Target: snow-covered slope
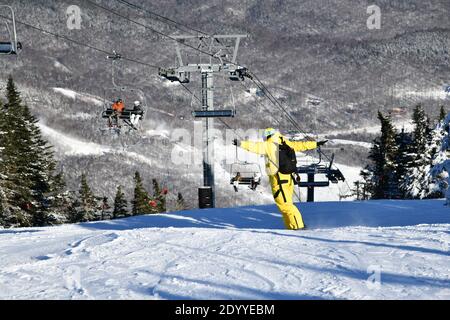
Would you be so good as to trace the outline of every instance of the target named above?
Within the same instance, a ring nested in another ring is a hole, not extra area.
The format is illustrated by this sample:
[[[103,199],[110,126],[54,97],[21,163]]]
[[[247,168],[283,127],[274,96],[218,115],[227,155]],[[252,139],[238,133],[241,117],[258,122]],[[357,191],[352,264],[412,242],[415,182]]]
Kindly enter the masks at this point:
[[[310,229],[305,231],[285,231],[275,206],[251,207],[180,212],[162,215],[143,216],[111,221],[43,228],[0,230],[0,299],[16,298],[29,299],[46,298],[67,299],[312,299],[425,298],[450,299],[450,209],[438,201],[382,201],[300,204],[305,220]]]
[[[104,103],[100,97],[97,97],[90,94],[76,92],[76,91],[68,89],[55,87],[54,89],[53,87],[53,91],[61,94],[74,100],[78,100],[98,106],[103,106]]]

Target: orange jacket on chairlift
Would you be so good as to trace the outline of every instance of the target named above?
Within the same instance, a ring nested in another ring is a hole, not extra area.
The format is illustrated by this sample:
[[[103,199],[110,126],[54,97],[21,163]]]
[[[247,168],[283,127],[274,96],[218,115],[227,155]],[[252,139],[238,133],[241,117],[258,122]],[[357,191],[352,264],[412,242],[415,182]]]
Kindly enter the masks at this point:
[[[118,112],[121,113],[124,111],[125,107],[123,101],[119,101],[121,102],[115,102],[112,106],[112,108],[113,110]]]

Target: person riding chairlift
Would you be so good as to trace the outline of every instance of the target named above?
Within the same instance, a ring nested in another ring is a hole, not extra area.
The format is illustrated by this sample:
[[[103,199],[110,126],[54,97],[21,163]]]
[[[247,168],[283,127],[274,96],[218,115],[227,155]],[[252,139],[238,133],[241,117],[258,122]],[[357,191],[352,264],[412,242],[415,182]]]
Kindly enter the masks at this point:
[[[125,108],[124,102],[119,98],[113,103],[112,108],[113,111],[110,117],[109,126],[112,127],[112,119],[114,119],[114,122],[115,126],[119,126],[118,125],[119,116],[121,115]]]
[[[141,117],[142,116],[134,113],[132,113],[130,117],[131,124],[136,127],[137,126],[139,121]],[[141,101],[135,101],[134,104],[133,110],[134,112],[138,112],[142,111]]]

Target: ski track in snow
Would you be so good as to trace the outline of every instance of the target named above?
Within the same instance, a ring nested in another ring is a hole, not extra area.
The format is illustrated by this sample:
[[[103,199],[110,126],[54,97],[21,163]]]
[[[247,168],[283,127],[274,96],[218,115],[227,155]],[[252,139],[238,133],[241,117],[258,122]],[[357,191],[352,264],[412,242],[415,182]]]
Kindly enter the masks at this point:
[[[443,206],[443,201],[385,201],[300,204],[305,220],[310,229],[302,232],[283,230],[281,219],[274,206],[186,211],[163,215],[140,216],[127,219],[43,228],[0,230],[0,299],[256,299],[450,299],[450,209]],[[368,281],[374,268],[380,271],[380,287],[372,287]]]

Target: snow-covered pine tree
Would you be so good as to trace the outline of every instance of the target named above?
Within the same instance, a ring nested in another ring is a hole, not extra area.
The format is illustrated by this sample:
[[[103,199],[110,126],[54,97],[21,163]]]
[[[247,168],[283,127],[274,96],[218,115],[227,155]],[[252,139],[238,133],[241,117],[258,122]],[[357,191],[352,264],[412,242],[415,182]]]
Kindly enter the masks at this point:
[[[445,193],[445,189],[442,189],[442,183],[437,178],[432,175],[433,167],[442,161],[443,154],[440,154],[443,141],[443,139],[448,133],[448,129],[446,132],[445,117],[443,120],[437,123],[435,127],[430,133],[429,141],[427,145],[426,156],[429,160],[429,164],[427,172],[425,178],[428,184],[427,194],[424,196],[427,198],[442,198]]]
[[[448,114],[442,122],[438,123],[432,134],[431,143],[437,150],[434,157],[432,158],[431,167],[428,178],[432,183],[429,190],[437,196],[434,197],[445,195],[448,204],[450,204],[450,187],[449,189],[450,181],[450,137],[449,133],[450,121],[450,114]]]
[[[97,203],[96,198],[91,190],[90,186],[88,185],[87,178],[84,172],[81,177],[80,187],[79,192],[79,207],[78,211],[79,213],[79,217],[81,217],[80,221],[90,221],[97,220],[97,216],[96,212],[97,208]]]
[[[134,192],[134,197],[132,201],[132,215],[136,215],[151,213],[153,208],[149,205],[150,198],[148,194],[143,185],[143,183],[139,172],[136,170],[134,178],[135,185]]]
[[[104,196],[102,199],[98,199],[102,201],[101,202],[99,209],[100,213],[100,219],[102,220],[109,219],[113,218],[113,214],[111,211],[112,208],[113,210],[115,209],[110,207],[108,200],[109,201],[108,197]]]
[[[0,227],[1,227],[5,224],[4,219],[3,200],[4,202],[3,197],[3,192],[1,188],[1,185],[0,187]]]
[[[447,113],[444,106],[442,105],[440,108],[440,112],[438,122],[443,122],[445,120]]]
[[[166,212],[166,201],[167,189],[163,188],[162,190],[157,180],[156,179],[152,179],[153,191],[153,200],[156,201],[157,205],[152,212],[157,213],[161,213]]]
[[[128,216],[127,205],[127,201],[123,192],[121,186],[118,186],[114,201],[114,205],[113,216],[114,219]]]
[[[37,124],[38,120],[31,114],[27,106],[23,104],[13,79],[9,77],[6,90],[7,103],[2,107],[2,116],[3,120],[0,126],[3,134],[0,142],[2,147],[2,167],[1,171],[4,199],[4,210],[10,215],[10,226],[28,226],[35,225],[39,226],[49,224],[51,219],[48,214],[48,203],[45,195],[50,191],[55,165],[51,148],[46,141],[42,139],[41,133]]]
[[[400,193],[398,177],[396,171],[396,160],[398,156],[398,148],[396,140],[396,131],[389,116],[385,116],[380,112],[378,112],[378,118],[381,123],[381,136],[376,138],[370,151],[369,156],[371,163],[363,171],[365,177],[364,182],[367,187],[367,192],[370,192],[371,198],[375,199],[398,198]]]
[[[6,200],[5,193],[3,189],[4,182],[6,178],[6,176],[2,176],[2,170],[0,169],[0,227],[6,225],[6,212],[3,204]],[[6,132],[2,131],[2,128],[4,128],[4,121],[5,121],[4,117],[4,113],[2,101],[0,99],[0,168],[3,164],[3,160],[2,151],[4,148],[2,142],[6,133]]]
[[[397,137],[398,150],[396,162],[397,177],[398,177],[400,183],[399,190],[401,194],[401,198],[407,198],[407,191],[405,186],[403,182],[404,182],[406,176],[408,171],[412,165],[411,147],[412,141],[412,134],[406,132],[404,128],[400,132]]]
[[[409,147],[409,155],[411,158],[411,163],[402,182],[402,188],[405,192],[407,198],[422,199],[426,197],[430,194],[428,177],[431,163],[430,152],[427,147],[429,146],[431,132],[429,129],[429,121],[421,105],[417,105],[414,110],[413,117],[414,129],[412,142]]]
[[[66,190],[66,185],[63,172],[62,171],[55,175],[50,185],[50,190],[49,195],[47,199],[49,203],[49,216],[52,224],[59,224],[66,223],[70,221],[71,208],[75,201],[72,193]]]
[[[40,226],[55,223],[55,217],[50,214],[51,203],[48,198],[51,192],[55,177],[54,173],[56,165],[51,147],[42,137],[40,130],[37,124],[38,120],[32,115],[27,105],[23,104],[13,79],[9,77],[6,90],[7,103],[0,108],[1,115],[0,130],[3,134],[0,138],[1,154],[0,182],[2,186],[4,211],[9,217],[9,226]]]

